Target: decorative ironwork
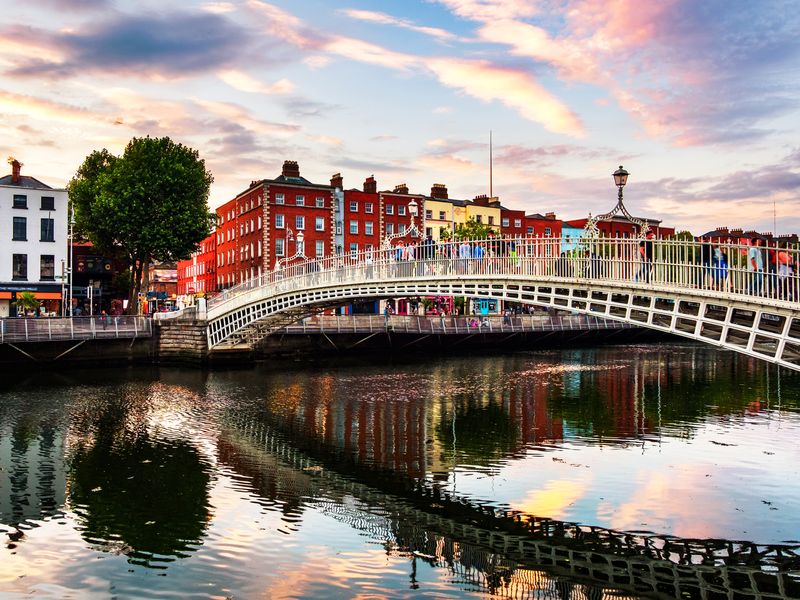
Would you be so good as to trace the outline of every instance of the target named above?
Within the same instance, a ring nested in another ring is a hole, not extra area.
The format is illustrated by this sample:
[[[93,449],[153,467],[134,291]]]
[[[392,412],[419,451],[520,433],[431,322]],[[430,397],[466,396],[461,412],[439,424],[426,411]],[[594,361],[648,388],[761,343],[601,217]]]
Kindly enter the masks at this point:
[[[590,213],[586,224],[584,228],[584,237],[589,238],[595,238],[600,236],[600,232],[597,226],[598,222],[610,221],[619,213],[639,228],[638,237],[643,239],[650,230],[649,223],[645,220],[631,215],[624,205],[623,198],[623,189],[626,184],[629,173],[620,165],[619,169],[613,174],[615,182],[618,188],[618,196],[616,206],[609,212],[599,215],[593,217]]]

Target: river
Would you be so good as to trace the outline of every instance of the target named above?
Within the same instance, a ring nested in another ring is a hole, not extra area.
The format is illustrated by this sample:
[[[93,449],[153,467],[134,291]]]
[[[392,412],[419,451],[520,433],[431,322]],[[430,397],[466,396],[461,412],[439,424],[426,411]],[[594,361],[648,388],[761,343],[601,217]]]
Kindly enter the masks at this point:
[[[485,598],[718,597],[763,598],[800,597],[800,375],[745,357],[689,343],[550,350],[481,356],[379,358],[321,363],[269,362],[252,369],[210,372],[172,368],[134,368],[4,373],[0,403],[0,598]]]

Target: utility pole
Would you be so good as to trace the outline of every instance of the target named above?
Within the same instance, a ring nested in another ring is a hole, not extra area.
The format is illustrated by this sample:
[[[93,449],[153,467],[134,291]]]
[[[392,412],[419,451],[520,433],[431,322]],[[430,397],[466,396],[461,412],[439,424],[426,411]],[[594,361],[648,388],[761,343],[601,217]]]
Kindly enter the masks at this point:
[[[490,129],[489,152],[489,183],[490,187],[489,192],[489,197],[493,199],[493,155],[492,136],[492,132]]]

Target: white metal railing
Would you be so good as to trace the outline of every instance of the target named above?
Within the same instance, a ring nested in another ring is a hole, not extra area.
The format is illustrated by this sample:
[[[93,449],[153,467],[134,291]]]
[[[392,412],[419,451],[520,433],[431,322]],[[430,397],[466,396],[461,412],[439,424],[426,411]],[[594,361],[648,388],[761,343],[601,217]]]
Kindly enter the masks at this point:
[[[535,332],[558,331],[578,331],[634,328],[634,324],[618,322],[585,315],[529,315],[523,314],[506,316],[448,316],[393,315],[386,317],[379,315],[358,315],[342,316],[320,315],[305,318],[300,322],[282,328],[276,331],[289,334],[330,333],[372,333],[390,330],[396,332],[419,334],[457,334]]]
[[[727,243],[706,244],[692,240],[663,239],[649,240],[614,238],[570,239],[538,238],[491,238],[416,246],[412,259],[404,249],[394,247],[314,259],[299,257],[292,263],[223,291],[208,301],[209,317],[224,313],[229,302],[267,288],[272,292],[282,293],[348,283],[431,279],[442,276],[491,279],[504,276],[525,277],[570,282],[610,281],[624,283],[627,287],[683,289],[718,297],[758,298],[761,304],[778,304],[797,309],[800,289],[797,271],[800,253],[796,247],[763,248]]]
[[[100,316],[56,318],[0,318],[0,343],[34,342],[96,339],[152,337],[152,322],[150,318],[139,316]]]

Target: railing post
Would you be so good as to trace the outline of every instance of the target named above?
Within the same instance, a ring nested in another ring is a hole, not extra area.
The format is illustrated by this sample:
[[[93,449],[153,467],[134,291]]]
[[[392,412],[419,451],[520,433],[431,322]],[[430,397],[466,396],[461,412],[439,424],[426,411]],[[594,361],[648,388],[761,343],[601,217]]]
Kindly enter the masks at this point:
[[[115,337],[119,338],[119,332],[118,321],[118,317],[115,316],[114,319],[115,333]]]
[[[51,340],[52,340],[52,336],[51,319],[48,319],[48,339]]]
[[[28,336],[28,319],[26,318],[24,319],[25,325],[25,340],[28,341],[29,341]]]
[[[74,341],[74,329],[73,316],[69,316],[70,330],[70,339]]]
[[[96,335],[95,320],[93,316],[90,316],[89,319],[91,335],[92,339],[96,338]]]

